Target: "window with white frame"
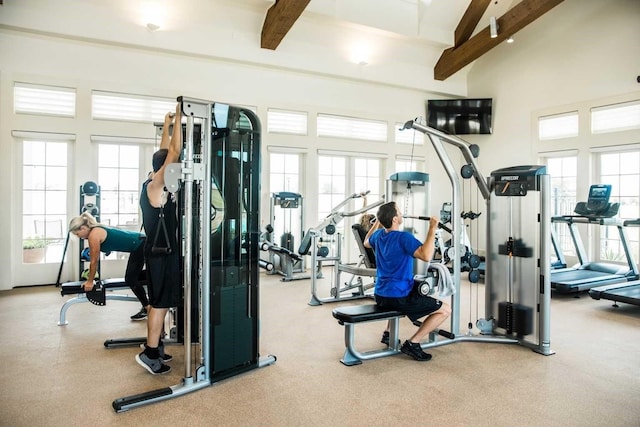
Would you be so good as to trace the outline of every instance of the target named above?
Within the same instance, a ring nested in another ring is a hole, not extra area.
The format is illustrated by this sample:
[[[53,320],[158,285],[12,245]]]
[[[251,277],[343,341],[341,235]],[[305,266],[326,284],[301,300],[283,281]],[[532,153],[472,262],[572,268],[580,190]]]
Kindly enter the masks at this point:
[[[366,195],[366,203],[370,204],[377,201],[381,198],[380,193],[380,168],[380,159],[374,158],[354,158],[354,168],[353,172],[355,193],[363,194],[369,192]],[[359,209],[365,205],[360,206],[355,206],[355,209]]]
[[[68,143],[64,142],[36,140],[24,140],[23,145],[22,178],[22,231],[23,263],[31,264],[38,263],[59,263],[62,257],[67,227],[67,185],[68,163],[67,159]]]
[[[397,157],[395,161],[395,172],[423,171],[424,169],[424,161],[409,157]]]
[[[115,227],[138,226],[139,222],[140,164],[140,147],[136,145],[99,143],[98,148],[98,182],[100,186],[101,206],[100,219],[102,223]]]
[[[343,156],[318,155],[318,219],[321,220],[327,217],[333,208],[345,199],[347,190],[346,187],[347,179],[346,175],[347,157]]]
[[[579,121],[578,112],[574,111],[561,114],[546,116],[538,118],[538,136],[539,140],[550,140],[574,137],[578,136],[579,130]]]
[[[399,144],[420,145],[424,145],[424,141],[425,135],[421,132],[419,132],[414,129],[403,129],[404,124],[396,123],[394,128],[395,136],[395,142]]]
[[[274,193],[288,192],[300,194],[300,165],[302,154],[298,153],[285,153],[271,152],[269,155],[269,185],[271,198]],[[292,233],[297,238],[301,239],[300,231],[302,227],[299,208],[277,209],[273,210],[274,218],[270,219],[273,230],[273,236],[282,236],[287,232]],[[273,199],[269,202],[274,203]],[[281,241],[276,240],[277,244]]]
[[[387,122],[324,114],[318,114],[317,119],[317,133],[319,137],[333,137],[381,142],[387,142]]]
[[[620,203],[618,217],[623,220],[640,218],[640,167],[640,149],[628,151],[612,151],[599,153],[598,158],[599,184],[610,184],[612,188],[610,203]],[[609,226],[600,228],[599,259],[604,260],[626,262],[624,251],[617,228]],[[627,227],[626,232],[632,255],[637,263],[639,258],[639,227]]]
[[[591,132],[594,134],[621,131],[635,129],[640,129],[640,99],[634,101],[605,106],[595,107],[591,109]]]
[[[299,169],[300,163],[300,153],[281,153],[271,152],[269,159],[270,177],[269,175],[270,189],[270,193],[282,192],[284,191],[298,193],[300,184],[300,173]]]
[[[269,109],[267,113],[267,128],[269,133],[279,133],[299,135],[307,135],[307,112],[288,111],[272,109]]]
[[[126,121],[154,123],[152,122],[162,122],[167,112],[175,111],[176,105],[175,101],[165,98],[97,91],[92,91],[92,118],[96,119]]]
[[[550,195],[551,215],[554,216],[571,215],[574,211],[576,203],[577,185],[577,155],[571,155],[552,157],[546,157],[547,172],[550,176],[551,197]],[[563,255],[576,256],[576,251],[570,235],[568,227],[562,223],[554,223],[553,226],[559,241],[557,243],[562,251]]]
[[[65,117],[74,117],[76,106],[76,91],[72,88],[38,85],[16,82],[14,85],[14,112],[17,114],[35,114]]]

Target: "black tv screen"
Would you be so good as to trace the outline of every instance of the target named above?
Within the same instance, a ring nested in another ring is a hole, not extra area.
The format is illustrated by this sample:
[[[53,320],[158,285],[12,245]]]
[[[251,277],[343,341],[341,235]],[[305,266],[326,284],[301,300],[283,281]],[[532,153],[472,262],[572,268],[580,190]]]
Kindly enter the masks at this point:
[[[492,98],[480,98],[478,99],[453,99],[431,100],[427,100],[427,125],[431,127],[449,134],[461,135],[468,134],[492,134]]]

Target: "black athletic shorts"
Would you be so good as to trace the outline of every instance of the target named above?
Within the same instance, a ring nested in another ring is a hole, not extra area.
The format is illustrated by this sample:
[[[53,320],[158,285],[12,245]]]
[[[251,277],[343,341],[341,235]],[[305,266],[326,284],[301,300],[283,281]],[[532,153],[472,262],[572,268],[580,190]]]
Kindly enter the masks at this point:
[[[182,277],[180,269],[179,256],[175,253],[164,256],[147,256],[147,267],[148,287],[149,301],[150,305],[155,308],[167,308],[178,307],[181,303],[181,289]]]
[[[407,317],[413,321],[415,321],[438,310],[442,305],[442,301],[436,299],[429,296],[423,296],[415,292],[411,292],[408,296],[396,298],[392,297],[386,297],[375,295],[376,303],[383,308],[395,310],[404,313]]]

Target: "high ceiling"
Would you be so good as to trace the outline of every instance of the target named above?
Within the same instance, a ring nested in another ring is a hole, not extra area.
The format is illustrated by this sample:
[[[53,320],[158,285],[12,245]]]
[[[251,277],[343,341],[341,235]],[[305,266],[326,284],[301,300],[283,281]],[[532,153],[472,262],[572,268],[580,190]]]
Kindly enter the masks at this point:
[[[0,31],[26,33],[111,46],[158,51],[214,60],[222,60],[313,74],[434,92],[462,95],[466,93],[466,72],[476,59],[559,4],[562,0],[183,0],[108,0],[0,0]],[[497,38],[489,37],[489,17],[496,17],[499,29]]]
[[[436,65],[434,76],[437,80],[444,80],[563,1],[561,0],[525,0],[518,2],[511,0],[473,0],[469,1],[455,0],[448,1],[420,0],[388,0],[384,1],[356,0],[341,3],[336,0],[278,0],[269,8],[262,31],[261,44],[263,48],[276,49],[290,29],[303,13],[314,14],[338,21],[343,21],[367,26],[429,43],[447,45],[448,38],[453,34],[454,38],[453,46],[448,46]],[[487,23],[495,17],[497,36],[491,37]]]

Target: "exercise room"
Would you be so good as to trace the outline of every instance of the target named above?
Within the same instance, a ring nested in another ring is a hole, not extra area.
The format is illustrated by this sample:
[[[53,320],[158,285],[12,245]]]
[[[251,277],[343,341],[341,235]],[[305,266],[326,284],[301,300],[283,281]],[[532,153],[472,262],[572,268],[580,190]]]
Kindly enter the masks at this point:
[[[0,322],[0,426],[130,425],[311,426],[445,425],[456,426],[640,426],[640,2],[633,0],[207,0],[166,1],[0,0],[0,187],[9,208],[0,211]]]

